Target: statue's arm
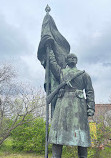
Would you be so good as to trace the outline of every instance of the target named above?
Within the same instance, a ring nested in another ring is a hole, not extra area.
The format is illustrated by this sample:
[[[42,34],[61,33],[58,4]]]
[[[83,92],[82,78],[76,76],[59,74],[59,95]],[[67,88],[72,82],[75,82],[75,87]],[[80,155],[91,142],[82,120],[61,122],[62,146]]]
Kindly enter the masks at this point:
[[[55,56],[53,52],[53,50],[50,50],[49,56],[50,64],[50,69],[53,74],[58,81],[60,82],[60,76],[61,68],[57,63]]]
[[[90,76],[86,73],[85,72],[84,80],[85,84],[85,88],[86,98],[87,108],[88,116],[93,116],[95,111],[95,103],[94,90],[92,86],[92,82]]]

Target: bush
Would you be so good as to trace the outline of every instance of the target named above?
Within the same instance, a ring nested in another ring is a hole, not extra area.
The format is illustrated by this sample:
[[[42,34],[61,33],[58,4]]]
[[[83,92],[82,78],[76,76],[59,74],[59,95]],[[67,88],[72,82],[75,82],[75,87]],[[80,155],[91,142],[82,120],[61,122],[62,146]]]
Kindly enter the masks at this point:
[[[12,152],[13,139],[10,137],[8,137],[3,143],[0,147],[0,152],[5,152],[9,153]]]
[[[28,123],[26,123],[20,126],[13,130],[12,134],[13,142],[13,148],[20,151],[32,152],[36,152],[42,154],[40,153],[44,153],[45,149],[45,121],[41,118],[36,118],[36,119]],[[30,115],[29,117],[31,117]]]
[[[78,156],[78,151],[77,147],[69,146],[63,146],[63,150],[62,155],[63,158],[77,158]]]

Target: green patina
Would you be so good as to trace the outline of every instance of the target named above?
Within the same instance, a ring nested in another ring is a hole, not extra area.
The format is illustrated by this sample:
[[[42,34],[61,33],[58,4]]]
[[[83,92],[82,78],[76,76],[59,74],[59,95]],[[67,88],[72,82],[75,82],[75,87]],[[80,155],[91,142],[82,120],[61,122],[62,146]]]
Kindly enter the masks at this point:
[[[80,72],[82,72],[75,67],[72,68],[68,66],[67,65],[65,69],[60,69],[60,68],[57,63],[53,53],[50,53],[50,63],[54,73],[53,75],[60,74],[60,82],[62,82],[65,80],[69,80],[70,82],[63,88],[64,92],[63,96],[58,98],[57,100],[55,109],[51,125],[51,127],[49,135],[49,143],[55,144],[68,145],[79,146],[88,147],[91,145],[90,138],[89,126],[88,121],[87,110],[91,108],[94,109],[94,92],[92,86],[91,80],[88,74],[84,72],[79,76],[72,80],[71,79],[71,78],[75,73]],[[85,90],[86,94],[86,100],[84,97],[83,90]]]
[[[48,95],[56,90],[58,92],[51,100],[51,115],[53,116],[49,136],[49,143],[55,144],[58,146],[58,151],[52,149],[53,157],[57,157],[58,152],[60,145],[68,145],[79,146],[78,149],[79,157],[82,153],[80,152],[83,150],[85,154],[81,155],[86,158],[87,152],[86,148],[79,148],[80,147],[89,147],[91,144],[90,140],[90,136],[88,120],[88,116],[93,116],[95,109],[94,97],[94,93],[90,77],[86,72],[81,71],[76,68],[77,61],[77,57],[73,54],[69,54],[70,52],[70,46],[66,39],[59,32],[53,19],[49,14],[50,8],[48,5],[46,8],[47,15],[44,18],[42,27],[41,38],[37,54],[37,56],[46,71],[46,75],[44,87]],[[58,91],[57,87],[64,83],[64,82],[68,83]],[[84,97],[83,90],[85,90],[86,98]],[[47,143],[46,145],[46,158],[47,156]],[[48,134],[46,134],[46,143],[47,142]],[[48,120],[46,118],[47,125],[48,127]],[[48,119],[48,113],[48,111],[46,115]],[[61,153],[59,153],[59,157],[61,157]],[[77,74],[80,72],[79,77]],[[75,78],[72,76],[76,76]]]

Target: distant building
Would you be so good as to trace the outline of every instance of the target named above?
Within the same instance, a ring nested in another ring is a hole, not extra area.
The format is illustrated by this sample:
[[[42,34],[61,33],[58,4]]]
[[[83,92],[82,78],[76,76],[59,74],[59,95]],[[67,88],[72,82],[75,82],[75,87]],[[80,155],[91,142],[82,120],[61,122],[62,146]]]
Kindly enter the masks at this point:
[[[93,121],[98,123],[98,122],[102,121],[102,117],[105,117],[105,114],[109,111],[111,110],[111,104],[95,104],[95,113],[93,117],[89,117],[89,121],[92,122]]]

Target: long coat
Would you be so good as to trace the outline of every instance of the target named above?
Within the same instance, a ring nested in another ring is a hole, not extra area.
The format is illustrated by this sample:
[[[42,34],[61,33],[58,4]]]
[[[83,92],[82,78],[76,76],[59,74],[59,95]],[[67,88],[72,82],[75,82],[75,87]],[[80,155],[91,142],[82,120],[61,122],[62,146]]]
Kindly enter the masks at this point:
[[[56,144],[66,145],[79,146],[88,147],[91,145],[89,127],[87,112],[88,109],[93,109],[93,111],[95,107],[94,100],[94,93],[90,77],[87,73],[86,74],[85,72],[80,75],[74,79],[70,81],[70,84],[69,84],[64,87],[64,95],[61,97],[58,96],[54,113],[51,125],[49,136],[49,143]],[[60,69],[55,61],[54,63],[54,57],[51,63],[51,65],[54,70],[55,76],[57,73],[57,78],[60,73],[61,82],[71,74],[75,74],[79,71],[81,71],[76,68],[71,68],[67,66],[65,69],[60,70]],[[84,97],[83,89],[85,92],[86,97]]]

